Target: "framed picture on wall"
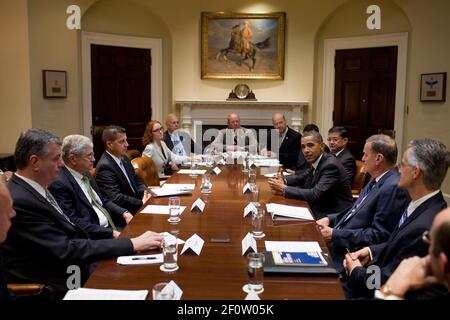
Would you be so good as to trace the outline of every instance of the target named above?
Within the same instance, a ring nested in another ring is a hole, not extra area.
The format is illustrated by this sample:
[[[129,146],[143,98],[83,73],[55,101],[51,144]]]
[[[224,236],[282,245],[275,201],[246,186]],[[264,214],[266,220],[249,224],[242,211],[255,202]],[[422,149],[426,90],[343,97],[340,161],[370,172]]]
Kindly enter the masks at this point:
[[[261,14],[227,13],[220,12],[216,13],[203,11],[201,27],[201,79],[284,79],[285,43],[285,12]]]
[[[438,102],[445,102],[446,98],[446,80],[447,74],[444,72],[440,73],[421,74],[421,86],[420,101],[425,102],[431,102],[429,101]]]
[[[44,98],[67,98],[67,84],[66,71],[52,70],[43,70],[43,92]]]

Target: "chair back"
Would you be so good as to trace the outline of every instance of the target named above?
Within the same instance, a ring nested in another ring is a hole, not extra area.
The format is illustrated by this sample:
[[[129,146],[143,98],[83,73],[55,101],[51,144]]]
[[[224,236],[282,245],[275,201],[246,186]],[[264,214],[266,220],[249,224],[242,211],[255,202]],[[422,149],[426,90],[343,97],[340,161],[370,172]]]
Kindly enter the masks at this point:
[[[364,187],[367,182],[368,175],[367,174],[363,169],[364,163],[360,160],[356,160],[356,175],[355,175],[352,187],[352,193],[353,197],[358,197],[361,191]]]
[[[130,149],[126,151],[126,154],[130,161],[134,159],[134,158],[141,157],[141,154],[139,150],[135,149]]]
[[[131,161],[136,173],[144,183],[147,186],[159,186],[160,182],[158,172],[156,167],[153,161],[150,157],[138,157],[131,160]]]

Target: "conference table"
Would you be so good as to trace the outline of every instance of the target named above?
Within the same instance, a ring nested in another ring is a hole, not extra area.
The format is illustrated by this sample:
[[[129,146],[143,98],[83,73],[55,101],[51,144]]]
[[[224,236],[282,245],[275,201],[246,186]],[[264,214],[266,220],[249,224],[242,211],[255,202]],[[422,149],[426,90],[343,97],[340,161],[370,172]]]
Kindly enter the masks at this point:
[[[182,206],[186,206],[178,224],[169,224],[167,215],[137,213],[131,222],[122,232],[121,237],[135,237],[147,230],[158,232],[179,232],[179,238],[185,240],[197,233],[205,242],[199,257],[194,253],[185,253],[178,258],[179,271],[170,273],[161,272],[158,264],[120,266],[115,259],[99,262],[95,270],[85,284],[86,288],[130,290],[150,290],[147,299],[152,299],[151,290],[156,283],[173,281],[184,291],[181,299],[196,300],[242,300],[247,296],[242,287],[248,282],[247,267],[247,257],[242,254],[242,240],[251,229],[251,215],[243,216],[244,209],[250,201],[249,195],[243,193],[243,188],[247,181],[247,175],[239,164],[218,166],[223,171],[217,175],[212,175],[212,191],[209,195],[200,193],[201,176],[193,177],[186,174],[175,174],[165,183],[195,183],[195,189],[191,195],[180,196]],[[291,300],[310,299],[315,300],[344,299],[344,295],[337,275],[309,275],[271,274],[265,273],[264,278],[264,292],[258,296],[263,300]],[[265,251],[264,240],[280,241],[317,241],[324,252],[328,252],[327,246],[314,222],[302,221],[273,221],[270,214],[266,213],[264,231],[265,237],[257,241],[258,252]],[[307,202],[285,198],[272,192],[263,173],[276,172],[276,168],[257,168],[257,184],[260,191],[259,200],[264,209],[266,203],[274,203],[308,207]],[[168,205],[168,197],[151,197],[145,205]],[[190,212],[191,206],[200,197],[206,204],[203,212]],[[212,238],[230,238],[230,243],[211,242]],[[161,253],[156,249],[142,254]],[[183,245],[179,245],[180,254]]]

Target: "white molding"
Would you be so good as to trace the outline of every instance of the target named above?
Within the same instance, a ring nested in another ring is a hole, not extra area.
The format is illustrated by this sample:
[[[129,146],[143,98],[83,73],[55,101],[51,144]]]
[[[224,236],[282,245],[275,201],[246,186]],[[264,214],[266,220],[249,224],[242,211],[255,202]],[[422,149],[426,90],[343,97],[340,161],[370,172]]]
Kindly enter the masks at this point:
[[[157,119],[162,119],[163,90],[162,86],[163,82],[162,63],[162,40],[158,38],[151,38],[135,37],[107,34],[87,32],[82,31],[82,75],[83,119],[83,134],[91,138],[90,129],[92,125],[92,108],[91,85],[91,57],[90,50],[91,44],[107,45],[125,47],[151,49],[152,66],[151,67],[151,96],[152,118]]]
[[[398,46],[396,92],[395,103],[395,112],[394,129],[396,132],[396,140],[399,150],[399,154],[402,154],[404,127],[405,104],[407,65],[408,33],[396,33],[383,35],[329,39],[325,39],[324,44],[323,90],[322,95],[323,107],[321,125],[322,130],[327,130],[333,126],[333,121],[332,117],[334,102],[334,84],[335,78],[334,59],[336,50],[343,49],[370,48],[373,47]]]

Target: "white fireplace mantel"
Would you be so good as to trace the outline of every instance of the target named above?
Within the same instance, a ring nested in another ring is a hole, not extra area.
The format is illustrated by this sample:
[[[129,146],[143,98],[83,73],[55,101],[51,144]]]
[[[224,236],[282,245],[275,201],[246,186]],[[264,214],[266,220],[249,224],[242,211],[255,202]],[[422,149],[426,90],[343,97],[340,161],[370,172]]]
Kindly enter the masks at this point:
[[[197,124],[214,125],[226,125],[227,115],[233,112],[239,113],[241,120],[241,125],[245,127],[258,126],[272,126],[272,115],[277,112],[284,113],[289,126],[295,130],[300,131],[303,124],[303,108],[307,108],[310,103],[303,101],[277,100],[251,100],[247,101],[243,100],[232,101],[222,100],[176,100],[176,105],[180,107],[181,115],[181,126],[195,136],[194,128]]]

